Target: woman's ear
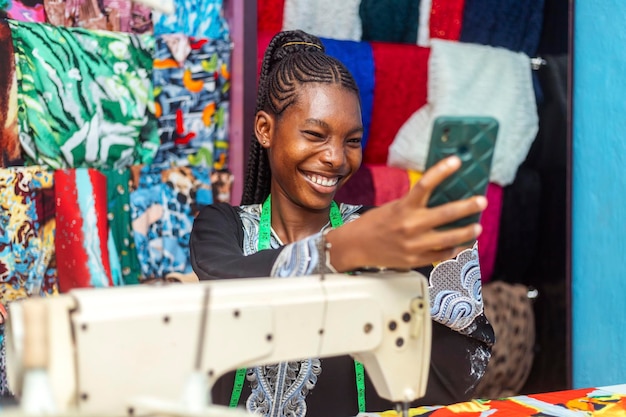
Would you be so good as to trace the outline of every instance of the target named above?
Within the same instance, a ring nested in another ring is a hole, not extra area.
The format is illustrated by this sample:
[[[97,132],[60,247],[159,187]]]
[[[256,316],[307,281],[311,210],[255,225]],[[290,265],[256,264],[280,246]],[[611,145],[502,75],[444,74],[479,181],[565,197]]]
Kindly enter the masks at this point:
[[[266,112],[261,110],[262,111],[257,112],[255,118],[255,123],[254,128],[255,136],[257,140],[263,148],[268,148],[271,143],[273,124],[274,121],[273,117]]]

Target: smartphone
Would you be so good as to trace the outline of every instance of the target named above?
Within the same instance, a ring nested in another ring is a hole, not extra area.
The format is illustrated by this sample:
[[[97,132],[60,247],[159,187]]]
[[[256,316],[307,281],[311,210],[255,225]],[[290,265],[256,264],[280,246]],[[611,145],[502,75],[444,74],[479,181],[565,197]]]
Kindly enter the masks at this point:
[[[485,195],[487,189],[493,156],[499,125],[497,119],[492,117],[476,116],[439,116],[434,121],[426,164],[426,170],[442,159],[456,154],[461,159],[462,165],[457,171],[447,178],[433,191],[428,203],[428,207],[434,207],[448,202],[465,199],[477,195]],[[459,227],[478,222],[480,218],[480,213],[449,223],[438,229],[447,229]]]

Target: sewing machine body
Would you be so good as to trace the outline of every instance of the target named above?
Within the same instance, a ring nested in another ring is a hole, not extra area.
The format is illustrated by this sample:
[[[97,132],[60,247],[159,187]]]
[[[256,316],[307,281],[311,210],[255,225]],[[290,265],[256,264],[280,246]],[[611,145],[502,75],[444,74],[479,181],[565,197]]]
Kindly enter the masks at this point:
[[[78,413],[82,415],[136,416],[156,408],[163,412],[170,405],[180,404],[182,390],[192,375],[199,376],[207,390],[205,398],[200,391],[194,401],[204,406],[192,409],[198,416],[241,416],[244,412],[210,407],[209,389],[222,374],[234,369],[313,357],[325,357],[348,354],[363,363],[380,396],[399,403],[406,403],[424,396],[430,360],[431,332],[427,280],[417,272],[354,275],[336,274],[282,279],[272,278],[234,279],[188,284],[130,286],[101,289],[78,289],[56,297],[26,300],[11,304],[6,333],[7,345],[7,368],[10,387],[19,397],[26,387],[24,378],[33,368],[25,358],[25,343],[29,330],[36,328],[43,340],[45,358],[40,362],[49,380],[55,409],[60,414]],[[29,324],[25,314],[35,304],[46,314],[39,314],[39,327]],[[178,415],[184,415],[184,407],[179,407]]]

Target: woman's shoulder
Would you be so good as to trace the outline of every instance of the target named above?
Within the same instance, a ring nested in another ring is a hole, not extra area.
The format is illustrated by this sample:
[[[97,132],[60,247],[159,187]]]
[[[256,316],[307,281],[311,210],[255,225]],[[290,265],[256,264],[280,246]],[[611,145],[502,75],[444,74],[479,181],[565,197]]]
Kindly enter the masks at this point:
[[[361,216],[362,214],[371,209],[375,207],[369,206],[358,205],[346,203],[339,203],[339,207],[344,221],[353,220]]]

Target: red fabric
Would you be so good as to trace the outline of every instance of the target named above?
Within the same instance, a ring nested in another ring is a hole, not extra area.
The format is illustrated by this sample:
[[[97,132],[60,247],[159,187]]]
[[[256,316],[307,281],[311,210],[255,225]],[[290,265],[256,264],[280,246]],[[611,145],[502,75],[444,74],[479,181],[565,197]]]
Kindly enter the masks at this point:
[[[415,45],[372,42],[372,46],[375,69],[375,81],[373,105],[369,138],[364,154],[364,163],[386,164],[389,148],[398,131],[413,113],[427,103],[427,78],[430,49],[421,47]]]
[[[273,37],[278,32],[270,31],[262,31],[264,32],[259,31],[257,34],[257,80],[260,72],[264,54],[270,42]]]
[[[282,30],[284,10],[284,0],[257,0],[257,32],[268,31],[276,33]]]
[[[460,38],[465,0],[432,0],[429,29],[431,38],[434,38],[458,41]]]
[[[374,189],[374,205],[379,206],[393,200],[399,198],[408,192],[410,185],[409,177],[407,171],[402,169],[379,164],[367,164],[372,177],[372,181]]]
[[[101,286],[103,281],[112,286],[112,279],[108,253],[107,182],[106,176],[94,169],[67,169],[55,171],[54,177],[55,185],[56,219],[55,249],[57,262],[59,292],[66,292],[74,288]],[[91,186],[89,190],[80,188],[81,181],[77,181],[77,175],[83,179],[87,178]],[[91,199],[91,205],[81,207],[79,202]],[[90,220],[95,218],[95,224],[91,224]],[[90,192],[88,196],[83,193]]]
[[[478,237],[479,258],[481,270],[481,279],[483,283],[489,282],[493,274],[496,256],[502,205],[503,197],[503,188],[495,183],[489,183],[487,190],[486,197],[488,201],[488,205],[482,214],[480,222],[484,232]]]

